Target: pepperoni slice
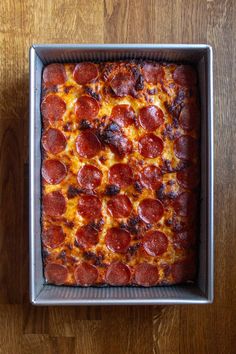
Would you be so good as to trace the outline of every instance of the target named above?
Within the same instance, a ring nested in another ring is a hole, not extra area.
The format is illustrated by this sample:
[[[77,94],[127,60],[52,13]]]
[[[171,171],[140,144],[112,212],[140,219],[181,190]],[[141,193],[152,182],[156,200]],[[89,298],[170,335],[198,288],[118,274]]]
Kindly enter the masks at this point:
[[[92,165],[84,165],[79,171],[77,176],[78,182],[79,183],[81,187],[89,189],[94,189],[98,187],[101,183],[102,177],[102,172],[96,167]]]
[[[143,246],[145,250],[149,255],[153,256],[157,256],[161,255],[167,251],[168,244],[168,240],[165,234],[161,232],[157,231],[150,231],[146,233],[143,240]]]
[[[128,266],[121,262],[114,262],[110,264],[106,272],[105,278],[107,283],[113,286],[121,286],[129,284],[131,275],[130,271]]]
[[[196,165],[192,165],[181,171],[177,172],[177,179],[178,183],[181,187],[189,189],[193,189],[197,187],[200,181],[200,176],[199,169]]]
[[[63,285],[66,281],[68,276],[68,272],[67,268],[63,265],[55,263],[48,263],[45,268],[45,277],[48,283],[52,283],[58,285]]]
[[[146,158],[155,158],[160,155],[162,154],[163,148],[164,148],[162,139],[151,133],[150,134],[144,135],[139,141],[138,147],[140,154]]]
[[[54,217],[60,216],[60,215],[64,214],[64,213],[66,209],[66,204],[65,199],[61,192],[57,191],[54,191],[44,195],[43,200],[43,211],[46,215]]]
[[[176,232],[173,237],[173,244],[175,249],[189,249],[195,246],[196,242],[196,233],[193,229],[189,229],[191,230],[188,230],[180,232]]]
[[[160,82],[161,82],[164,76],[164,71],[162,67],[158,64],[146,63],[145,64],[143,67],[143,74],[144,78],[147,82],[155,85]]]
[[[135,280],[138,285],[145,286],[145,287],[152,286],[156,285],[158,281],[159,277],[159,273],[157,267],[148,263],[141,263],[136,267],[135,274]]]
[[[100,217],[101,215],[101,209],[102,205],[101,202],[98,197],[91,195],[83,195],[85,196],[81,196],[78,203],[78,211],[80,215],[84,218],[89,219],[95,219]]]
[[[194,261],[194,259],[190,258],[192,259],[188,259],[181,261],[175,262],[175,263],[171,265],[171,272],[174,284],[179,283],[185,282],[189,280],[194,280],[196,273],[196,267]]]
[[[63,84],[66,82],[67,78],[67,76],[65,70],[64,65],[60,64],[48,64],[50,65],[46,66],[43,72],[43,79],[44,83],[47,87],[57,85]]]
[[[62,117],[66,111],[66,104],[63,99],[56,95],[50,94],[42,101],[41,106],[41,111],[44,118],[49,120],[52,124],[62,119]]]
[[[135,88],[135,80],[133,75],[130,71],[126,70],[128,71],[119,72],[113,77],[110,83],[110,85],[114,93],[119,97],[121,97],[132,94]]]
[[[197,81],[197,77],[196,72],[192,66],[188,65],[179,65],[175,70],[173,74],[173,78],[176,83],[182,86],[191,86],[196,85]]]
[[[119,218],[128,217],[130,214],[132,209],[132,205],[129,198],[125,195],[118,195],[113,197],[108,201],[107,206],[109,211],[114,218]]]
[[[105,237],[105,241],[107,248],[114,252],[121,253],[126,253],[128,249],[130,242],[131,239],[130,234],[128,231],[118,228],[114,227],[107,231],[107,233]]]
[[[50,227],[45,230],[44,231],[42,235],[43,243],[47,246],[53,249],[54,248],[56,248],[64,242],[65,238],[66,235],[65,235],[61,226],[55,225],[51,225]]]
[[[125,188],[132,184],[133,180],[133,173],[131,168],[126,164],[122,164],[118,163],[120,164],[115,164],[110,168],[108,176],[109,178],[109,183],[113,185],[116,185],[121,188]]]
[[[83,262],[76,267],[74,273],[76,284],[83,286],[90,286],[96,283],[98,276],[98,271],[96,267],[88,263],[84,262]]]
[[[190,131],[197,128],[199,125],[199,110],[196,104],[192,104],[183,107],[180,113],[179,120],[180,125],[184,130],[189,131]]]
[[[97,230],[96,230],[90,225],[85,225],[78,229],[76,233],[76,238],[78,242],[79,246],[86,248],[93,246],[97,244],[99,239]]]
[[[197,207],[197,200],[194,194],[192,193],[186,192],[184,192],[180,194],[174,202],[173,206],[175,211],[178,215],[186,217],[187,216],[192,216],[196,213]]]
[[[126,127],[134,123],[135,115],[133,108],[129,105],[125,104],[120,104],[122,105],[117,105],[113,107],[111,115],[111,120],[112,120],[122,127]]]
[[[162,217],[164,213],[164,209],[162,204],[159,200],[148,198],[147,199],[143,199],[140,203],[138,207],[138,213],[141,219],[146,223],[150,223],[152,224],[158,222]]]
[[[97,117],[97,115],[99,111],[99,104],[94,98],[87,96],[82,96],[76,101],[75,108],[75,113],[78,119],[81,120],[86,120],[90,121]]]
[[[50,184],[58,184],[66,177],[67,173],[67,169],[64,163],[61,162],[57,160],[45,160],[42,165],[42,175],[46,182]]]
[[[133,146],[131,141],[127,139],[124,135],[116,133],[117,134],[113,134],[111,138],[109,140],[109,144],[108,144],[111,150],[114,154],[118,155],[118,157],[122,158],[127,155],[131,153],[132,151]]]
[[[153,165],[149,165],[151,166],[146,166],[140,173],[140,181],[142,185],[146,188],[154,190],[160,189],[159,188],[161,184],[161,178],[162,174],[160,169],[157,167]]]
[[[177,157],[182,160],[191,160],[191,159],[196,157],[198,153],[198,143],[196,139],[192,137],[187,135],[183,135],[176,139],[174,143],[174,150],[176,157]]]
[[[66,146],[66,139],[62,132],[61,131],[57,129],[50,128],[42,134],[42,144],[45,150],[53,154],[57,154],[64,150]]]
[[[164,118],[164,115],[161,109],[158,107],[154,105],[149,105],[151,106],[147,106],[140,109],[138,117],[139,123],[144,129],[151,132],[152,131],[156,130],[164,121],[163,116]]]
[[[87,158],[91,158],[98,154],[101,148],[101,144],[99,140],[95,134],[90,131],[84,131],[79,134],[79,135],[76,140],[76,147],[78,154],[82,157]]]
[[[76,65],[73,74],[74,79],[78,84],[83,85],[95,81],[98,76],[98,70],[96,65],[92,63],[88,62],[83,62]]]

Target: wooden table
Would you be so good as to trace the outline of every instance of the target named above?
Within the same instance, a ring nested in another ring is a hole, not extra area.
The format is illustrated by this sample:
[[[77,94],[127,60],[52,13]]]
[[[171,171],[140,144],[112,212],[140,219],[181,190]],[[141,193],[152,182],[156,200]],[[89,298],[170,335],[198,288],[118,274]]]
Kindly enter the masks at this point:
[[[97,0],[65,1],[2,0],[0,7],[0,70],[1,76],[0,93],[0,169],[1,173],[0,184],[1,222],[0,245],[0,353],[9,354],[45,354],[134,353],[146,354],[155,353],[183,353],[190,354],[213,353],[227,354],[236,352],[236,323],[235,319],[236,301],[236,263],[235,259],[236,247],[236,183],[235,179],[236,157],[235,90],[236,68],[235,44],[236,18],[236,1],[232,0],[182,0],[165,0],[101,1]],[[215,113],[214,117],[215,135],[215,300],[213,305],[183,306],[91,307],[34,307],[29,304],[28,297],[28,96],[29,87],[28,66],[28,50],[32,43],[210,43],[214,50]]]

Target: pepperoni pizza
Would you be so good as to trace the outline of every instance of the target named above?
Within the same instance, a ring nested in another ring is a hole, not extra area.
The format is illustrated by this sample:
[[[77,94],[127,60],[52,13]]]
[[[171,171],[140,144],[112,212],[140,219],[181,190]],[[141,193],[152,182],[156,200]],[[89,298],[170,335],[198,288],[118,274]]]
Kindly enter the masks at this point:
[[[197,75],[193,66],[143,61],[65,64],[53,63],[44,68],[42,82],[43,87],[41,109],[43,125],[42,140],[42,241],[45,279],[49,283],[58,285],[97,286],[105,285],[116,286],[149,286],[173,284],[194,280],[196,269],[196,237],[198,229],[198,192],[200,179],[199,156],[199,130],[200,116],[197,92]]]

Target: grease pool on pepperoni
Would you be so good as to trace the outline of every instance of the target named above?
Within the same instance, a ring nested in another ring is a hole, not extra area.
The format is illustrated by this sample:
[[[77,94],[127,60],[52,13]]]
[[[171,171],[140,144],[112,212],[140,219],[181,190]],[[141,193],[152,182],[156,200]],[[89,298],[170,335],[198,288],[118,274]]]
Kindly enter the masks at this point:
[[[68,276],[68,272],[67,268],[63,265],[55,263],[47,263],[45,267],[45,277],[47,281],[47,282],[52,283],[56,285],[63,285],[66,281]]]
[[[114,93],[119,97],[121,97],[132,94],[135,88],[135,79],[131,71],[127,69],[127,70],[124,69],[115,74],[110,82],[110,85]]]
[[[43,243],[47,246],[53,249],[54,248],[56,248],[64,242],[66,234],[64,233],[62,227],[58,225],[52,225],[43,231],[42,236]]]
[[[162,67],[158,64],[149,63],[145,63],[142,70],[143,72],[144,79],[149,83],[157,85],[156,84],[160,82],[161,82],[164,76],[164,71]]]
[[[117,163],[119,164],[115,164],[110,168],[108,176],[109,178],[109,183],[113,185],[115,185],[121,188],[125,188],[132,184],[133,180],[133,172],[131,168],[131,167],[126,164]]]
[[[83,262],[76,267],[74,273],[75,280],[77,285],[86,286],[90,286],[96,283],[98,276],[98,271],[96,267],[86,262]]]
[[[66,138],[62,132],[60,130],[52,128],[50,128],[44,132],[42,136],[42,144],[45,150],[53,154],[57,154],[64,150],[66,146]]]
[[[110,118],[120,126],[122,127],[126,127],[134,123],[135,115],[133,108],[129,105],[125,104],[120,104],[122,105],[117,105],[113,107]]]
[[[97,67],[94,63],[88,62],[83,62],[76,65],[74,70],[73,73],[74,80],[79,84],[82,85],[95,81],[97,78],[99,73]]]
[[[50,184],[58,184],[66,177],[67,173],[67,169],[64,163],[60,162],[59,160],[53,159],[47,159],[49,160],[44,160],[42,166],[42,175],[46,182]]]
[[[149,286],[153,286],[157,284],[159,279],[159,274],[158,270],[156,266],[148,263],[141,263],[136,267],[135,274],[135,282],[139,285],[148,287]]]
[[[196,242],[196,231],[192,228],[190,229],[185,231],[179,232],[175,232],[173,236],[173,245],[175,249],[189,249],[195,246]]]
[[[182,170],[177,172],[177,180],[179,185],[184,188],[189,189],[194,189],[199,185],[200,179],[200,173],[199,169],[196,165],[192,165]]]
[[[130,214],[132,209],[132,205],[130,199],[127,197],[129,196],[119,194],[119,195],[113,197],[107,202],[107,206],[108,210],[113,217],[116,218],[127,218]]]
[[[109,229],[105,237],[105,241],[107,248],[114,252],[121,253],[126,253],[128,249],[130,242],[131,239],[130,234],[128,231],[115,227]]]
[[[79,170],[77,178],[79,184],[82,188],[93,189],[97,188],[101,183],[102,177],[102,172],[96,167],[92,165],[85,165]]]
[[[140,124],[142,128],[150,132],[151,132],[157,129],[164,121],[164,118],[163,120],[164,115],[161,109],[158,107],[154,105],[149,105],[151,106],[146,106],[140,109],[138,117],[139,124]]]
[[[196,197],[194,193],[187,192],[183,192],[176,198],[173,205],[175,212],[179,215],[184,217],[189,216],[194,216],[195,212],[196,214],[197,206],[197,201]]]
[[[159,231],[149,231],[144,235],[143,242],[143,246],[146,252],[150,255],[154,257],[156,256],[160,256],[161,255],[167,251],[168,244],[168,240],[165,234]]]
[[[190,160],[197,157],[198,151],[198,141],[194,138],[190,136],[186,135],[183,135],[176,139],[174,143],[174,150],[176,157],[177,157],[182,160]]]
[[[93,98],[89,96],[84,96],[86,95],[79,97],[75,104],[75,113],[78,119],[81,120],[86,120],[91,121],[96,118],[99,111],[99,103]]]
[[[46,66],[43,72],[43,79],[44,83],[47,87],[66,83],[67,77],[64,65],[55,63],[56,64],[50,64]]]
[[[114,262],[110,264],[106,272],[105,277],[106,282],[110,285],[115,286],[121,286],[129,284],[131,275],[130,271],[128,266],[121,262]]]
[[[43,212],[47,215],[53,217],[61,216],[65,212],[66,208],[66,202],[64,197],[60,191],[53,191],[43,196]]]
[[[138,145],[138,147],[140,154],[146,158],[155,158],[161,155],[164,147],[162,139],[151,133],[149,134],[147,134],[140,138]]]
[[[53,124],[54,123],[62,119],[62,117],[66,111],[66,104],[63,99],[58,96],[53,94],[48,94],[44,99],[41,104],[41,111],[44,118],[49,120],[49,122]]]
[[[141,184],[146,188],[154,190],[157,190],[160,186],[162,184],[161,179],[162,179],[162,175],[161,171],[158,167],[153,165],[149,165],[142,169],[139,175]]]
[[[82,217],[90,220],[99,218],[101,215],[101,209],[102,205],[101,202],[99,198],[93,195],[84,195],[80,197],[78,203],[78,212]]]
[[[195,69],[192,66],[188,65],[179,65],[181,66],[177,66],[177,67],[173,73],[173,78],[176,83],[182,86],[191,86],[196,85],[197,81],[197,77]]]
[[[196,104],[191,104],[184,106],[181,111],[179,117],[179,121],[180,125],[184,130],[189,131],[198,128],[199,124],[199,109]]]
[[[164,213],[164,209],[162,204],[159,200],[150,198],[146,198],[141,201],[138,207],[138,213],[141,219],[146,223],[151,223],[149,224],[157,223],[162,217]]]
[[[99,140],[95,134],[93,132],[89,131],[82,131],[78,136],[76,140],[76,147],[78,154],[82,157],[87,158],[91,158],[98,154],[101,149],[101,144]]]
[[[96,230],[90,225],[85,225],[83,226],[77,230],[76,234],[76,238],[79,245],[85,248],[87,248],[93,246],[97,244],[99,239],[97,230]]]

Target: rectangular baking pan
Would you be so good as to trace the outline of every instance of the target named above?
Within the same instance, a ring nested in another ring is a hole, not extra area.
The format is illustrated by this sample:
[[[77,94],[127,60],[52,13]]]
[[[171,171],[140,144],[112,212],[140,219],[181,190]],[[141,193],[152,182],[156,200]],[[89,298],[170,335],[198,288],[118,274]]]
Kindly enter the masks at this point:
[[[211,303],[213,299],[213,89],[212,50],[208,45],[144,44],[112,45],[79,45],[51,44],[49,45],[33,45],[30,49],[30,182],[29,201],[30,205],[29,222],[30,252],[30,302],[36,305],[71,305],[158,304],[192,304]],[[40,146],[41,128],[40,103],[41,95],[41,83],[42,71],[45,64],[57,62],[102,61],[111,60],[130,59],[139,58],[155,60],[192,63],[196,65],[199,77],[201,108],[201,201],[199,247],[198,276],[195,284],[189,284],[172,286],[147,288],[135,287],[123,287],[85,288],[48,285],[44,283],[41,246],[41,227],[40,223],[41,207],[41,180],[40,176],[41,160],[41,150]]]

